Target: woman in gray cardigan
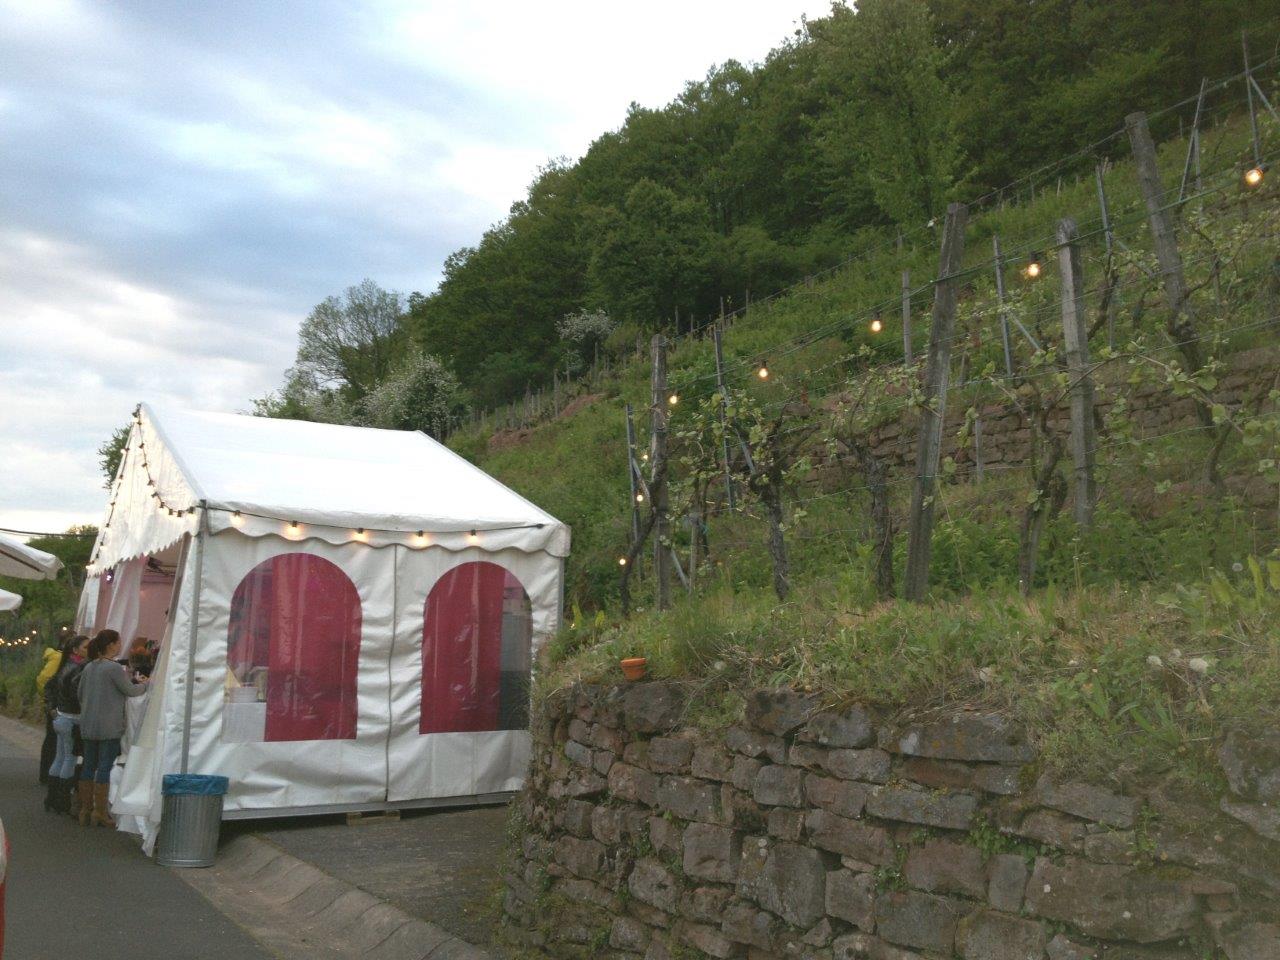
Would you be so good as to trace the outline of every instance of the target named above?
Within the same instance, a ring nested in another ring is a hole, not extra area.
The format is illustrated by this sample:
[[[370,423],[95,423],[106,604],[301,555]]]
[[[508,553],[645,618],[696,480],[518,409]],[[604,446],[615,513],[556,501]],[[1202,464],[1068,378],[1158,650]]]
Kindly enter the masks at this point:
[[[111,769],[121,750],[121,739],[125,730],[125,699],[146,693],[146,684],[132,682],[123,666],[115,661],[121,646],[120,636],[116,630],[104,629],[97,634],[89,645],[87,663],[79,675],[80,726],[84,749],[84,761],[78,789],[81,802],[80,822],[83,826],[92,823],[114,828],[115,824],[110,816],[108,795]]]

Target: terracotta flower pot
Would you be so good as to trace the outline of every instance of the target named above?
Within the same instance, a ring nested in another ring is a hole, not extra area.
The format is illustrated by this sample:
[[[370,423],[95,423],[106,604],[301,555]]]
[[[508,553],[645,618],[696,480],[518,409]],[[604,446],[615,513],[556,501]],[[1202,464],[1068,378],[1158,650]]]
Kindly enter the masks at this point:
[[[620,661],[620,665],[626,680],[630,681],[634,681],[642,679],[646,672],[647,659],[643,657],[633,657],[631,658],[625,658]]]

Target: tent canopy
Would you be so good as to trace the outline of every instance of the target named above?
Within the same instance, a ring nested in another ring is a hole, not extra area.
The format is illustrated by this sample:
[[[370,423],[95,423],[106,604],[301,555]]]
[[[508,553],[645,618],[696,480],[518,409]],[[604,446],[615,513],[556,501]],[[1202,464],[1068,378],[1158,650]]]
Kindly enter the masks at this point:
[[[46,580],[54,579],[62,566],[61,560],[52,554],[39,550],[6,535],[0,533],[0,575],[23,579]]]
[[[249,536],[280,536],[287,539],[318,538],[335,544],[355,540],[376,547],[395,543],[415,548],[438,546],[457,551],[473,546],[567,555],[570,535],[567,527],[443,445],[421,433],[143,406],[139,407],[90,570],[97,573],[121,561],[160,549],[197,528],[201,503],[207,510],[207,529],[214,533],[232,527]]]
[[[15,593],[0,589],[0,612],[9,612],[19,609],[23,601],[22,597]]]

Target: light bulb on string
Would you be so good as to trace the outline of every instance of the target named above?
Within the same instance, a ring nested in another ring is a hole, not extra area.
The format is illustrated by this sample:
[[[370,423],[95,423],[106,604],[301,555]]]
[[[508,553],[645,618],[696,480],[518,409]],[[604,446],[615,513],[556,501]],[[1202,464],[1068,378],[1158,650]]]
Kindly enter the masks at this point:
[[[676,405],[680,401],[677,393],[671,393],[668,398],[668,404],[672,406]]]
[[[762,380],[768,380],[770,373],[767,363],[767,360],[762,360],[759,367],[756,372],[758,378]]]
[[[627,557],[623,556],[618,558],[618,562],[619,566],[625,567],[628,563]]]
[[[1030,279],[1038,279],[1042,274],[1043,270],[1041,254],[1037,251],[1032,253],[1029,257],[1023,271],[1024,276]]]
[[[1263,181],[1266,173],[1269,168],[1267,163],[1260,161],[1244,173],[1244,181],[1245,185],[1251,188],[1257,188]]]
[[[231,519],[232,525],[238,528],[243,526],[244,522],[244,518],[240,511],[237,510],[232,512]]]
[[[883,329],[883,322],[879,314],[875,314],[870,322],[869,329],[872,334],[879,334]]]

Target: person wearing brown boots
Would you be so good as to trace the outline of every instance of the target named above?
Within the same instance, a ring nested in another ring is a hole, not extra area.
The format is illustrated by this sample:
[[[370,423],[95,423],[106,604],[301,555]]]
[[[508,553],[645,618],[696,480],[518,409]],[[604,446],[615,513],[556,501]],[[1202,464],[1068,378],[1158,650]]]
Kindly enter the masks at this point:
[[[125,700],[146,693],[147,684],[131,682],[125,667],[114,661],[122,644],[116,630],[104,629],[94,637],[88,648],[88,661],[80,673],[78,687],[81,708],[80,726],[84,749],[84,764],[78,788],[81,802],[79,819],[82,825],[92,824],[114,827],[116,822],[110,816],[108,799],[111,769],[120,753],[122,737],[126,728]]]

